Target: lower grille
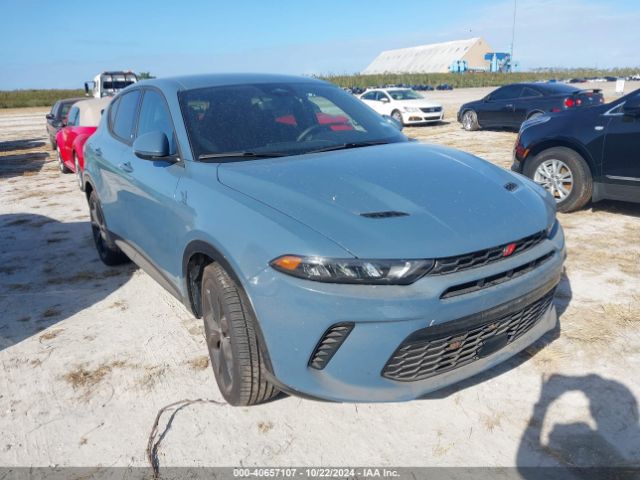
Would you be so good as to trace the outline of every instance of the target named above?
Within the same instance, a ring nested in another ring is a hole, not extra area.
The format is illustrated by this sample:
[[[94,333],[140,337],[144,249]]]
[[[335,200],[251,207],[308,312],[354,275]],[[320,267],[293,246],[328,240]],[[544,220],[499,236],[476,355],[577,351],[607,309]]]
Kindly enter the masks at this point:
[[[504,309],[500,307],[436,327],[430,327],[415,332],[405,339],[388,361],[382,372],[382,376],[396,381],[415,381],[425,379],[469,364],[482,357],[488,356],[509,344],[532,328],[543,316],[552,303],[555,287],[541,298],[511,313],[500,315],[491,312],[500,312]]]
[[[332,326],[324,333],[309,360],[309,367],[320,370],[325,367],[353,329],[355,324],[346,322],[344,323],[339,323]]]

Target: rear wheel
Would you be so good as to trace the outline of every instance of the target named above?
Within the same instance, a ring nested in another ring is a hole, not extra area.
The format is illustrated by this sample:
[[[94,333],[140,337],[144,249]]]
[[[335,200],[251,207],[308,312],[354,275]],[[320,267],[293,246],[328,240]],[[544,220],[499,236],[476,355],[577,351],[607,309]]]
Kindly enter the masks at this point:
[[[472,110],[467,110],[462,117],[462,124],[464,129],[468,131],[474,131],[479,129],[479,126],[476,112]]]
[[[235,406],[244,406],[262,403],[276,396],[279,392],[266,380],[264,361],[254,327],[255,321],[247,297],[218,263],[210,263],[204,270],[202,280],[202,312],[205,330],[205,336],[215,377],[221,393],[228,403]]]
[[[69,168],[65,165],[63,160],[62,157],[61,150],[59,145],[56,145],[56,151],[58,164],[60,172],[66,174],[71,172]]]
[[[95,245],[100,258],[104,264],[111,266],[125,263],[129,261],[128,257],[117,247],[111,238],[107,229],[101,206],[95,190],[90,194],[89,201],[92,233]]]
[[[590,170],[583,157],[573,150],[565,147],[554,147],[543,151],[537,155],[530,161],[525,164],[524,173],[548,191],[556,199],[558,211],[563,212],[569,212],[577,210],[586,205],[592,196],[593,188],[593,183]]]

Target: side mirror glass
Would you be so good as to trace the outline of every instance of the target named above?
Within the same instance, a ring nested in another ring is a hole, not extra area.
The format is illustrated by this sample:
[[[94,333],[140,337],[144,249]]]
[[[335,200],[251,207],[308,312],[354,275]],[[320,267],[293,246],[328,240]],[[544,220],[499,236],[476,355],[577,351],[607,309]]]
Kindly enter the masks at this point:
[[[46,119],[48,120],[52,120],[54,119],[54,115],[50,113],[48,114],[46,114]]]
[[[133,150],[135,155],[141,159],[150,160],[166,160],[171,155],[170,150],[169,141],[165,133],[158,131],[153,131],[140,136],[133,142]]]
[[[401,131],[403,130],[403,126],[402,123],[397,120],[393,117],[388,115],[382,115],[386,122],[388,123],[398,130]]]

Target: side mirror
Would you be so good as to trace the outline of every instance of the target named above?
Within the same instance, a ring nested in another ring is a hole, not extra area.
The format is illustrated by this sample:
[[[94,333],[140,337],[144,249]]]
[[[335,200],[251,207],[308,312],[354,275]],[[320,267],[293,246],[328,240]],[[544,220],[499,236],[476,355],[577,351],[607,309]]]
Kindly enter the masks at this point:
[[[625,103],[623,107],[623,111],[624,115],[635,117],[640,117],[640,95],[636,95],[635,97],[629,100]]]
[[[380,101],[383,103],[389,103],[389,99],[387,97],[383,97],[379,99],[381,100]]]
[[[382,116],[385,120],[385,121],[400,131],[402,131],[403,127],[402,123],[397,120],[393,117],[388,115],[382,115]]]
[[[46,114],[46,119],[49,120],[53,120],[55,118],[53,114],[49,113],[50,114]]]
[[[165,157],[171,157],[169,141],[165,133],[157,131],[153,131],[140,136],[133,142],[133,150],[135,155],[140,158],[146,160],[169,160]]]
[[[491,101],[491,97],[492,96],[488,95],[483,99],[484,102],[488,102]]]

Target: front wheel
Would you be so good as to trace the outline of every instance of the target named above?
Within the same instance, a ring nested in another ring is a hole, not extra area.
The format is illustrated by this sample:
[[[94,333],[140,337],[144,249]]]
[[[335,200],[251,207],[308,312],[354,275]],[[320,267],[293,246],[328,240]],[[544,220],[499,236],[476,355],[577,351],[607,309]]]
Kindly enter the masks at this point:
[[[96,249],[102,262],[108,266],[112,266],[128,262],[128,258],[115,244],[111,238],[107,229],[102,209],[97,195],[95,191],[90,193],[89,201],[92,233]]]
[[[257,334],[254,328],[255,319],[245,293],[241,290],[218,263],[210,263],[204,270],[202,280],[202,314],[204,322],[206,342],[215,376],[220,392],[228,403],[234,406],[247,406],[264,402],[276,396],[278,392],[266,379],[264,361]]]
[[[463,128],[467,131],[475,131],[479,129],[479,125],[477,115],[475,111],[471,110],[467,110],[462,117],[462,122]]]
[[[402,115],[400,111],[396,110],[394,110],[391,114],[392,118],[393,118],[401,124],[399,125],[403,125],[404,127],[404,123]]]
[[[593,188],[592,176],[589,168],[583,157],[573,150],[565,147],[554,147],[543,151],[525,164],[524,173],[548,191],[556,199],[558,212],[571,212],[579,209],[586,205],[592,196]]]

